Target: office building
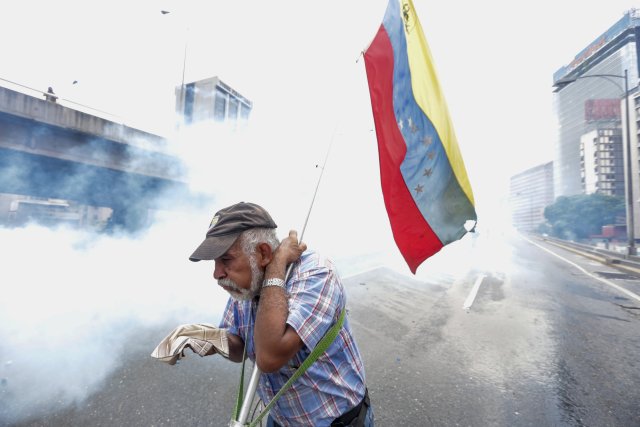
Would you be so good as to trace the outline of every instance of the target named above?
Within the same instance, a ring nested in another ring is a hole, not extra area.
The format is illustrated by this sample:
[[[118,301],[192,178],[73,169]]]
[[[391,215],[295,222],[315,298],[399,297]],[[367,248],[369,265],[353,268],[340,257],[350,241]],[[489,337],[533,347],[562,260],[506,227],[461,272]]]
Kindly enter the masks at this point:
[[[582,160],[580,154],[580,140],[582,136],[596,129],[611,127],[613,108],[592,108],[594,104],[614,104],[617,99],[620,104],[620,118],[615,120],[616,126],[622,130],[625,183],[631,175],[631,185],[625,185],[627,212],[633,209],[634,236],[640,235],[640,207],[638,200],[640,195],[638,157],[638,137],[637,130],[638,112],[636,107],[638,94],[638,64],[640,44],[636,42],[640,35],[640,11],[631,9],[619,20],[584,49],[577,54],[571,62],[554,73],[553,80],[556,94],[554,104],[558,120],[558,137],[554,162],[554,190],[556,196],[566,196],[583,193],[585,189],[582,180]],[[630,102],[628,128],[631,141],[627,141],[627,119],[626,102]],[[625,94],[625,83],[629,85]]]
[[[554,199],[553,180],[554,169],[552,161],[544,164],[531,168],[511,177],[510,182],[509,198],[511,207],[512,219],[512,223],[515,228],[521,231],[528,232],[532,232],[537,230],[538,226],[545,222],[544,213],[544,209],[553,203]]]
[[[567,196],[584,193],[581,171],[580,140],[582,136],[595,130],[614,126],[624,130],[624,75],[627,70],[630,94],[637,90],[638,78],[638,45],[635,38],[640,28],[640,11],[633,9],[625,13],[622,18],[575,56],[571,62],[554,73],[553,80],[557,92],[554,98],[554,105],[558,121],[559,131],[554,162],[554,190],[556,196]],[[631,154],[637,176],[637,149],[633,149]],[[574,82],[562,87],[562,80],[579,78]],[[632,133],[632,146],[637,148],[637,135]],[[630,110],[632,123],[636,121],[636,109]],[[591,75],[604,75],[610,77],[585,77]]]
[[[225,123],[236,126],[245,124],[248,120],[253,106],[252,102],[217,77],[212,77],[183,85],[176,88],[176,110],[182,118],[182,123],[186,126],[206,121],[220,123]]]
[[[592,194],[597,193],[612,196],[625,197],[624,162],[622,136],[619,128],[611,129],[596,129],[586,134],[581,137],[581,176],[584,194]]]

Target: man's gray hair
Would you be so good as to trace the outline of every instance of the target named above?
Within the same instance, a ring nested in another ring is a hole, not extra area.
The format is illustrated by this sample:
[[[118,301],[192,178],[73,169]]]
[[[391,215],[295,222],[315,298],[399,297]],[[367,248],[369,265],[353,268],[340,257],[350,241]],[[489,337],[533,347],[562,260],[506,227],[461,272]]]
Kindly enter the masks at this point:
[[[267,243],[271,248],[273,250],[277,249],[280,243],[274,228],[252,228],[243,232],[240,236],[240,244],[241,248],[246,255],[250,255],[254,253],[256,249],[256,245],[260,243]]]

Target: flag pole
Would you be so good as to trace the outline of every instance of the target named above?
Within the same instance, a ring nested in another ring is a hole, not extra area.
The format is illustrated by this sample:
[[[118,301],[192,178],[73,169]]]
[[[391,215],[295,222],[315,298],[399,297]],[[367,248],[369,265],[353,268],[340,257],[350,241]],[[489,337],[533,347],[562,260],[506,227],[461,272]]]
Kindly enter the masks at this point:
[[[231,420],[229,426],[230,427],[244,427],[248,425],[247,421],[256,392],[260,377],[262,372],[255,363],[248,385],[246,393],[237,420]],[[324,171],[334,140],[337,128],[336,124],[322,167],[320,175],[318,179],[309,209],[307,213],[303,227],[300,235],[299,242],[303,242],[302,241],[318,191],[323,175]],[[285,283],[286,283],[291,273],[293,267],[293,263],[288,266],[285,276]]]

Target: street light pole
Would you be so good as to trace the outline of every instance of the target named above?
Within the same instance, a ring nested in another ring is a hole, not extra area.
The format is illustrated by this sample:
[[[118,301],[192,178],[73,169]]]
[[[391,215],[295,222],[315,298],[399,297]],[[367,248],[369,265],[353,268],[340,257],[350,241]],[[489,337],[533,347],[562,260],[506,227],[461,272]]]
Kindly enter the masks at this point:
[[[625,111],[626,125],[625,130],[627,142],[626,144],[627,164],[627,225],[628,247],[628,255],[637,255],[637,249],[635,245],[634,215],[633,196],[633,181],[631,153],[631,141],[630,124],[629,101],[628,76],[628,71],[626,68],[624,73],[625,89]]]
[[[190,28],[186,27],[185,33],[185,41],[183,57],[182,77],[180,89],[179,101],[178,105],[180,105],[181,109],[181,113],[183,116],[186,108],[185,87],[185,75],[187,55],[189,36],[189,29]],[[161,10],[162,15],[170,14],[172,12],[165,10]],[[180,120],[178,123],[178,127],[180,127]]]
[[[554,84],[555,89],[554,92],[557,92],[563,88],[579,79],[590,78],[604,78],[622,89],[618,84],[610,79],[615,78],[624,79],[625,116],[626,126],[625,124],[626,147],[626,167],[627,171],[626,176],[626,205],[628,248],[628,255],[637,255],[637,250],[635,244],[635,235],[633,195],[633,179],[631,153],[631,143],[630,120],[629,105],[628,70],[624,69],[624,75],[606,74],[591,74],[587,75],[561,79]]]

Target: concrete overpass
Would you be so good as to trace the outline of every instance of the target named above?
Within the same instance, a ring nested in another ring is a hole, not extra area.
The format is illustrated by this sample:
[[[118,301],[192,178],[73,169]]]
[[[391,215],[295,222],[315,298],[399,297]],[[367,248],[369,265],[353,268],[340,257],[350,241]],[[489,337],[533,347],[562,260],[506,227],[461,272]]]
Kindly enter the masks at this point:
[[[70,200],[86,205],[113,208],[112,224],[132,231],[143,227],[147,209],[168,208],[169,194],[186,197],[187,187],[184,181],[184,167],[180,161],[167,153],[167,142],[164,138],[67,107],[51,100],[40,99],[0,86],[0,193],[5,193]]]

